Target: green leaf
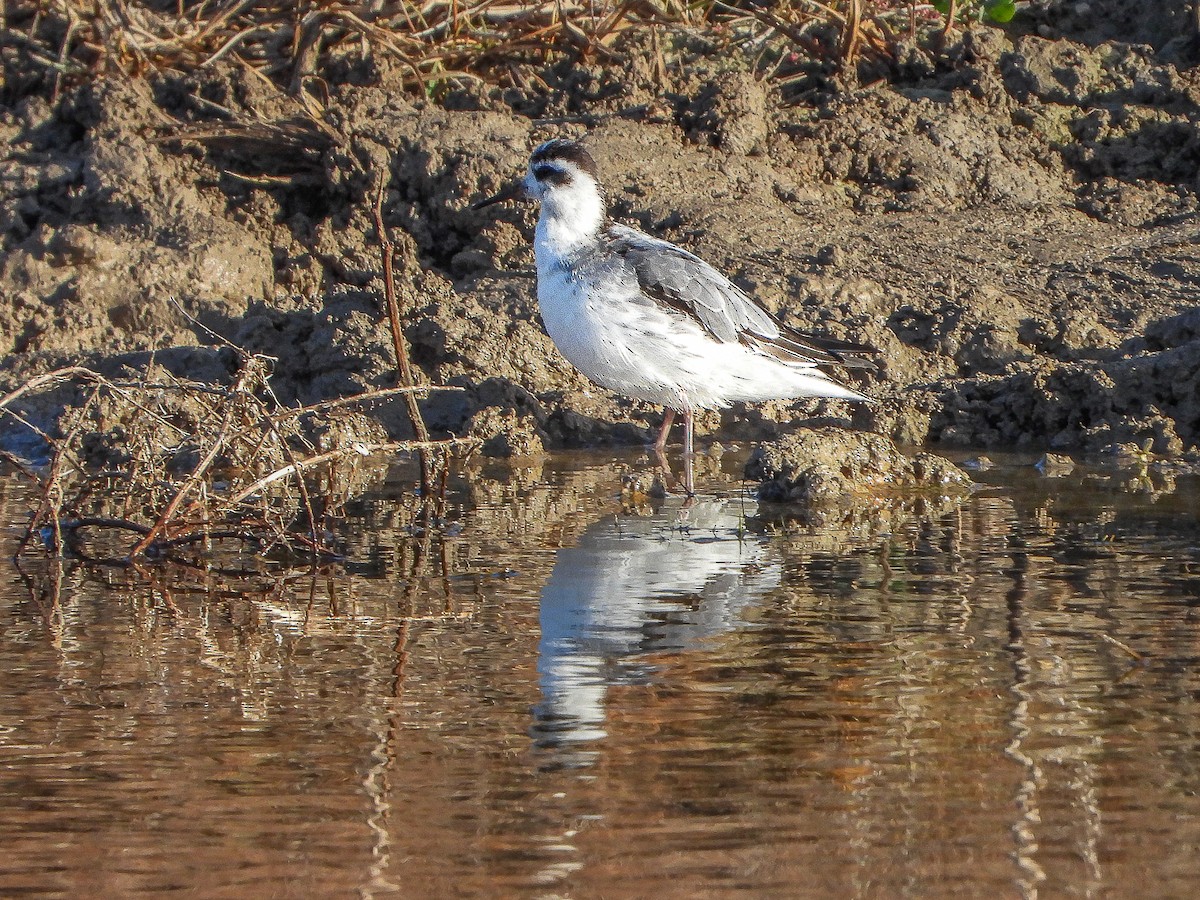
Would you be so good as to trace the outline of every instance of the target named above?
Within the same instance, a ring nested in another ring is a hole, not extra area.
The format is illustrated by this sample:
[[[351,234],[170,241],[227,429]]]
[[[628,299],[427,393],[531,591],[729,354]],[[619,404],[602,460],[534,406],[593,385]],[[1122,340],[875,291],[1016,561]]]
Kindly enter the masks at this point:
[[[994,22],[1002,24],[1011,21],[1016,12],[1016,8],[1014,0],[993,0],[986,4],[986,16]]]
[[[943,14],[949,13],[949,0],[933,0],[932,4],[935,9]]]

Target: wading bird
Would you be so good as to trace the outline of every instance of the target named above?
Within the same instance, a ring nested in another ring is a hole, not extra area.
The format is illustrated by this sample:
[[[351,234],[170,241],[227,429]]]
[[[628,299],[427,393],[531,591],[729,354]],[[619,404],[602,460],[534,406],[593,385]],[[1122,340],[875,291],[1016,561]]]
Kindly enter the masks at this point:
[[[874,368],[872,347],[797,332],[781,324],[738,287],[698,257],[673,244],[609,220],[595,161],[578,141],[553,138],[534,149],[524,176],[493,196],[473,204],[474,210],[507,200],[529,199],[541,203],[534,241],[539,309],[547,332],[565,358],[592,381],[617,393],[665,406],[665,419],[654,446],[661,463],[669,429],[677,413],[684,418],[684,489],[692,495],[693,416],[696,409],[724,408],[732,403],[813,397],[867,400],[865,396],[839,383],[825,370],[830,366]]]

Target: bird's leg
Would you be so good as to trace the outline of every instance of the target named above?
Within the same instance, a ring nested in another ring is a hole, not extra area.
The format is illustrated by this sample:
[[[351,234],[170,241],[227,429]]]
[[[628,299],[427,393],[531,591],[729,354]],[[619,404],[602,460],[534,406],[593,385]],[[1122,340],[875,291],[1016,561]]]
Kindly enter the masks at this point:
[[[683,454],[684,464],[684,483],[685,493],[690,497],[694,495],[693,459],[693,413],[690,409],[684,411],[684,450]]]
[[[664,420],[658,436],[652,447],[653,452],[661,473],[663,489],[665,492],[665,485],[670,483],[673,479],[668,461],[664,451],[668,434],[674,418],[674,410],[667,408],[664,412]]]
[[[675,412],[672,408],[667,408],[664,413],[664,417],[662,426],[658,436],[653,446],[655,450],[661,452],[665,448],[670,428],[674,420]]]

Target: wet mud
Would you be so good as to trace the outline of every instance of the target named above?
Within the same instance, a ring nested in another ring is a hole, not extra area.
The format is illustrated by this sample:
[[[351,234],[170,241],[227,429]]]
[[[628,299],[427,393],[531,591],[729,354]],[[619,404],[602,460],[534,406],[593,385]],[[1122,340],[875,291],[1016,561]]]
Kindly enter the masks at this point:
[[[272,386],[283,402],[310,403],[395,383],[395,365],[382,304],[380,247],[371,216],[374,185],[385,182],[384,216],[396,245],[397,285],[414,362],[425,380],[465,388],[423,401],[431,436],[477,436],[488,455],[522,457],[560,448],[636,444],[649,438],[662,412],[593,387],[557,354],[537,317],[530,240],[534,210],[518,207],[472,211],[469,204],[521,170],[531,145],[554,135],[585,136],[601,168],[612,214],[705,256],[792,327],[879,346],[884,366],[852,383],[877,402],[857,410],[833,401],[771,404],[706,413],[697,423],[701,440],[770,441],[813,419],[843,421],[897,443],[1087,454],[1126,444],[1187,462],[1200,444],[1200,253],[1196,221],[1200,139],[1200,48],[1183,3],[1032,3],[1012,25],[954,31],[941,54],[913,46],[891,72],[845,72],[796,96],[752,77],[736,60],[694,56],[691,65],[660,71],[646,42],[632,35],[614,45],[622,65],[585,63],[548,69],[527,91],[459,86],[430,101],[397,90],[386,66],[330,83],[320,128],[287,96],[233,63],[140,79],[102,78],[47,97],[13,96],[0,113],[1,351],[6,388],[63,362],[83,362],[109,374],[158,366],[196,380],[228,381],[231,367],[212,335],[275,358]],[[51,430],[65,400],[61,392],[22,399],[21,413]],[[371,409],[371,428],[409,437],[402,403]],[[4,422],[5,446],[33,453],[29,430]]]

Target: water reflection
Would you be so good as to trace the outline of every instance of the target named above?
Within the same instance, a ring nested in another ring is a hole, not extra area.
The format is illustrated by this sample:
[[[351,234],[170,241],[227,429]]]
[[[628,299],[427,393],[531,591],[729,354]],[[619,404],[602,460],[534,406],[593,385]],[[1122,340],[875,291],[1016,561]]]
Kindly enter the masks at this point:
[[[988,472],[991,485],[957,509],[871,507],[803,522],[776,519],[733,498],[635,516],[617,512],[621,461],[592,458],[517,472],[469,473],[455,489],[459,530],[413,533],[397,503],[408,481],[353,508],[346,529],[357,566],[233,586],[208,572],[94,573],[66,564],[0,585],[0,895],[122,897],[182,891],[207,896],[920,896],[1192,896],[1200,877],[1200,540],[1198,483],[1181,477],[1174,492],[1150,496],[1109,479],[1030,479],[1022,468]]]
[[[745,498],[672,498],[650,515],[609,515],[584,530],[575,546],[560,550],[548,581],[541,594],[538,672],[544,701],[536,708],[533,735],[540,746],[562,748],[604,737],[605,695],[611,685],[643,683],[654,667],[645,654],[686,649],[736,626],[745,607],[780,584],[783,568],[766,543],[746,533]],[[594,753],[578,749],[562,759],[579,765],[594,758]]]

